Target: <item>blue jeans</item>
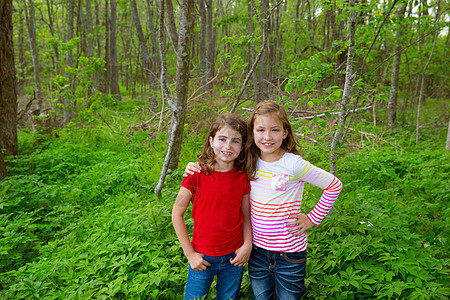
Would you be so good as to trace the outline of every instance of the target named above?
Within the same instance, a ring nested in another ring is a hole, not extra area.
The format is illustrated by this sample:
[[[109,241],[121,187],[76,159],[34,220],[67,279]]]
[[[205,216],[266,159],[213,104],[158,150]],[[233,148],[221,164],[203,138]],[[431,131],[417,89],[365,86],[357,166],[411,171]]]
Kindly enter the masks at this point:
[[[185,300],[200,299],[208,294],[210,288],[214,278],[217,274],[217,283],[216,288],[217,292],[216,299],[221,300],[238,299],[239,292],[244,268],[235,266],[230,263],[230,259],[235,257],[237,255],[234,252],[224,256],[217,256],[219,257],[203,255],[205,256],[203,258],[211,264],[205,271],[195,271],[189,266],[188,280],[186,285]]]
[[[291,253],[283,252],[276,252],[263,249],[254,246],[249,261],[249,275],[254,295],[254,299],[259,300],[273,299],[273,295],[277,295],[277,299],[288,300],[299,300],[305,291],[305,287],[304,280],[306,276],[306,263],[307,251]]]

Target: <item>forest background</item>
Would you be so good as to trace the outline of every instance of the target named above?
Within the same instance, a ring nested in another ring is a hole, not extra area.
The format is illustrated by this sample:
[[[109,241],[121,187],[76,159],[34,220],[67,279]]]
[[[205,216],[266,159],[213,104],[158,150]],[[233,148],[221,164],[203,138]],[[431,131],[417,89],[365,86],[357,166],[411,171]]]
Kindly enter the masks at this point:
[[[332,214],[310,232],[305,299],[449,299],[449,151],[450,147],[449,94],[449,1],[411,0],[366,1],[314,0],[279,1],[271,0],[226,1],[198,0],[125,1],[109,0],[0,0],[0,299],[181,299],[187,276],[187,263],[171,226],[170,215],[186,163],[195,160],[211,120],[220,113],[232,111],[246,119],[255,103],[268,99],[280,102],[288,112],[304,158],[338,176],[345,185]],[[301,211],[308,213],[316,203],[321,191],[307,186]],[[242,284],[241,299],[253,299],[247,271]],[[192,220],[187,218],[188,227],[192,229]]]

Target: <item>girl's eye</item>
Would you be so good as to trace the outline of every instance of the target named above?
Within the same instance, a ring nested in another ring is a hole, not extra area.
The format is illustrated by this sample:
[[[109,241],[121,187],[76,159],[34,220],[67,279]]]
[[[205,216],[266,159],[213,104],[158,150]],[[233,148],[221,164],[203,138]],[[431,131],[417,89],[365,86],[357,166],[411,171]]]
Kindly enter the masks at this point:
[[[241,142],[237,140],[236,140],[232,142],[239,144]]]
[[[219,142],[220,141],[224,142],[226,140],[223,138],[219,138]]]

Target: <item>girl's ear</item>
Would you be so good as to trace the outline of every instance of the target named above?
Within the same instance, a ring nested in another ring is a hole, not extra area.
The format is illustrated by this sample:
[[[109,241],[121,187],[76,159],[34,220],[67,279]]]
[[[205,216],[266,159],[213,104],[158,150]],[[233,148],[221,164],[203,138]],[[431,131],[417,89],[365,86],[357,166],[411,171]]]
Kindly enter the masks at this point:
[[[285,129],[284,131],[283,138],[284,139],[288,136],[289,132],[290,131]]]
[[[213,137],[211,136],[210,135],[209,140],[210,145],[212,148],[212,145]]]

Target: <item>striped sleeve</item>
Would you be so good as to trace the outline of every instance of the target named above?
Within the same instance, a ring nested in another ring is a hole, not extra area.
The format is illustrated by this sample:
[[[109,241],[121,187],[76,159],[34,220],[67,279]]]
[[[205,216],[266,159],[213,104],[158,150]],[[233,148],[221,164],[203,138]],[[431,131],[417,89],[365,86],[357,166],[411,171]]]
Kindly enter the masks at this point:
[[[301,170],[295,177],[299,180],[312,184],[323,189],[323,192],[320,199],[314,208],[307,216],[311,222],[315,225],[319,225],[331,209],[335,202],[342,189],[342,184],[340,180],[336,177],[330,173],[313,165],[307,161],[303,160]]]

